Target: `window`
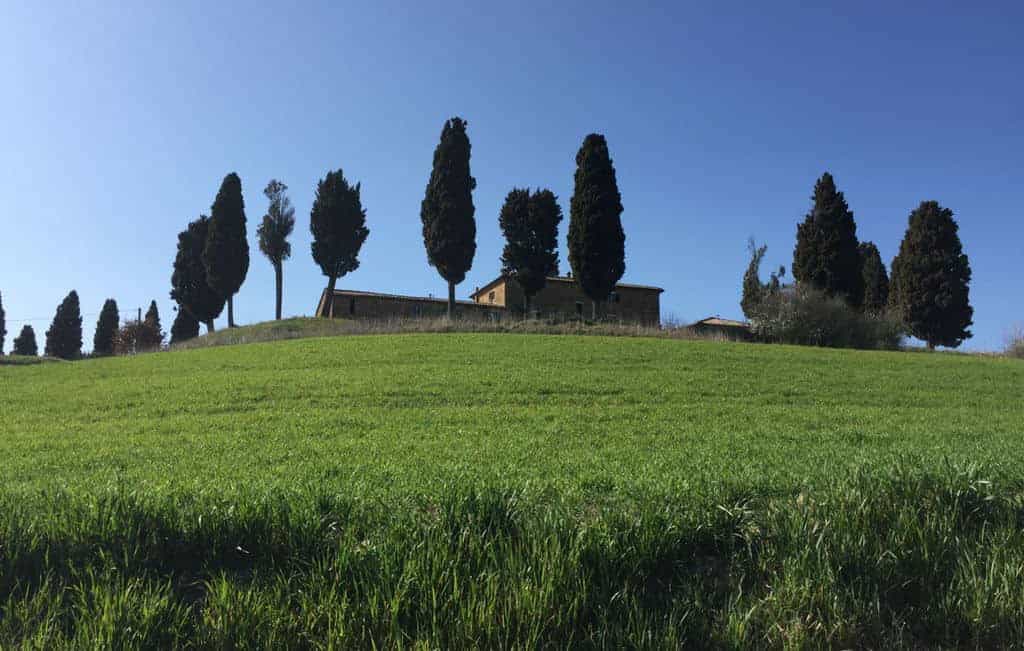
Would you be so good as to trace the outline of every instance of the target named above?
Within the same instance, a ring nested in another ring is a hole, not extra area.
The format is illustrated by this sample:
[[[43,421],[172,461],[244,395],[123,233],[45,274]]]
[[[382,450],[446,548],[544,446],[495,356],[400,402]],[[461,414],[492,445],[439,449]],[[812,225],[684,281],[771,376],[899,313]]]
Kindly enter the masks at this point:
[[[349,304],[349,315],[355,315],[356,311],[356,302],[355,298],[351,298]]]
[[[490,291],[488,296],[490,304],[495,302],[495,293],[494,291]]]
[[[578,300],[575,304],[576,310],[577,315],[581,317],[582,317],[583,311],[583,302]]]

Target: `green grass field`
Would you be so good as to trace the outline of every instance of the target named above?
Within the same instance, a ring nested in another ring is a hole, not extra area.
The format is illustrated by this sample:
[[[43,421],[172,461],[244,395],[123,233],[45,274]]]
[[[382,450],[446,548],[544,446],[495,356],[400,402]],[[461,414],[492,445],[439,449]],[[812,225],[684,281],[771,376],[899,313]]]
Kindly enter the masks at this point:
[[[1024,645],[1024,362],[960,355],[865,352],[641,338],[478,333],[354,336],[219,347],[114,359],[0,368],[0,647],[468,647],[898,647]]]

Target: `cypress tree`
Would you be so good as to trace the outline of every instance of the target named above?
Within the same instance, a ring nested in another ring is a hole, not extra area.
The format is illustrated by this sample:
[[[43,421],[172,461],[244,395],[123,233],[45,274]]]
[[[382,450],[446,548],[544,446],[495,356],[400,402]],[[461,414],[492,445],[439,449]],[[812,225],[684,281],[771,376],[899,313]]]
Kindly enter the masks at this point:
[[[117,304],[114,299],[107,299],[103,305],[97,323],[94,335],[93,350],[93,355],[111,355],[114,351],[114,340],[120,321]]]
[[[143,323],[149,328],[152,335],[155,340],[155,347],[159,347],[162,343],[165,335],[163,331],[158,308],[155,300],[152,300],[150,305],[144,317]]]
[[[924,201],[910,215],[907,230],[892,266],[890,305],[913,336],[924,341],[933,349],[937,346],[957,347],[973,334],[967,329],[972,323],[973,310],[969,301],[969,285],[971,273],[968,257],[964,253],[952,211],[939,205],[936,201]]]
[[[16,355],[31,356],[36,356],[38,353],[38,349],[35,334],[33,328],[29,325],[25,325],[22,329],[20,335],[14,339],[12,353]]]
[[[751,258],[743,277],[741,304],[741,308],[745,316],[749,319],[755,318],[757,311],[767,291],[759,276],[760,267],[767,250],[767,245],[757,246],[752,237],[747,244]]]
[[[854,216],[848,206],[843,193],[837,190],[832,175],[826,172],[816,181],[813,197],[813,206],[807,214],[803,223],[798,225],[792,270],[795,280],[819,290],[829,297],[841,296],[853,307],[860,307],[863,297],[863,283]]]
[[[862,305],[865,312],[876,314],[883,312],[887,307],[889,291],[889,280],[887,272],[878,250],[874,243],[868,241],[860,244],[859,249],[861,261],[861,269],[864,291]]]
[[[190,312],[195,319],[205,324],[209,332],[214,331],[214,321],[221,313],[225,304],[225,297],[212,288],[208,282],[206,268],[202,260],[204,248],[207,241],[210,222],[209,217],[202,215],[178,235],[177,255],[174,261],[170,296],[181,308]]]
[[[466,131],[467,123],[459,117],[453,117],[446,122],[441,133],[440,141],[434,152],[432,170],[421,206],[422,233],[429,263],[448,284],[448,318],[453,317],[455,306],[455,286],[463,281],[472,264],[476,248],[475,208],[472,199],[472,192],[476,186],[476,181],[470,172],[471,145]]]
[[[76,359],[81,356],[82,336],[82,321],[79,298],[73,289],[57,308],[55,316],[46,334],[46,341],[45,352],[47,356],[65,359]]]
[[[226,297],[228,310],[228,327],[235,327],[233,308],[233,296],[237,293],[245,279],[249,265],[249,250],[246,235],[246,219],[240,179],[233,171],[225,177],[212,205],[208,237],[203,250],[203,263],[206,268],[207,280],[212,288],[219,294]]]
[[[570,205],[570,222],[568,236],[570,266],[584,292],[593,302],[593,315],[596,319],[597,303],[606,300],[625,271],[624,249],[625,237],[621,222],[622,205],[615,172],[604,135],[590,134],[585,139],[576,157],[574,192]]]
[[[3,308],[2,295],[0,293],[0,355],[2,355],[4,346],[5,338],[7,332],[5,328],[5,313]]]
[[[525,299],[524,309],[528,314],[532,297],[544,287],[548,276],[556,276],[558,272],[558,245],[557,241],[558,225],[562,219],[562,212],[555,195],[549,190],[539,190],[532,194],[526,189],[513,189],[508,194],[499,215],[499,224],[506,238],[506,243],[501,257],[502,273],[514,279],[523,288]]]
[[[310,227],[313,238],[311,249],[314,260],[328,278],[328,301],[326,312],[328,316],[333,316],[333,298],[337,279],[359,268],[358,254],[369,233],[369,229],[365,226],[366,212],[361,203],[361,184],[350,185],[345,178],[342,169],[329,173],[318,182],[310,217]]]
[[[179,308],[172,326],[170,344],[172,345],[192,339],[198,336],[199,332],[199,322],[193,317],[189,311],[183,308]]]
[[[283,263],[291,254],[291,244],[287,241],[294,228],[294,209],[286,193],[288,185],[276,180],[271,180],[263,192],[270,202],[267,213],[258,228],[259,248],[272,264],[275,272],[276,295],[275,306],[275,319],[280,320],[282,316]]]

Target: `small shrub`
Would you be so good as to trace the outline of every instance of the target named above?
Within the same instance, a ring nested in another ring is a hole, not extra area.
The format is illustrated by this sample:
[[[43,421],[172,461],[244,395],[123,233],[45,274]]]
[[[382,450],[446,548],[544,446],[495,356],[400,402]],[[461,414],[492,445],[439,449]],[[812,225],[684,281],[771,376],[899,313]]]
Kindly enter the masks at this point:
[[[865,314],[851,307],[840,298],[828,298],[821,292],[805,286],[784,288],[767,294],[757,308],[751,321],[752,331],[757,339],[767,342],[842,348],[871,349],[897,349],[903,338],[903,327],[888,315]]]
[[[115,333],[114,344],[114,352],[118,355],[128,355],[159,350],[163,341],[163,334],[156,324],[148,320],[142,321],[128,321]]]

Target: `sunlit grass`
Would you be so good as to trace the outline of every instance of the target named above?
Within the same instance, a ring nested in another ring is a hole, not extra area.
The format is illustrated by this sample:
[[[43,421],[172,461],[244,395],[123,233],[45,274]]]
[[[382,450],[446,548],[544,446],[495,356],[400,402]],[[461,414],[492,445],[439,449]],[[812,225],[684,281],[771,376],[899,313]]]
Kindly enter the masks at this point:
[[[488,334],[425,334],[309,339],[0,370],[0,646],[294,646],[559,647],[572,646],[987,646],[1024,641],[1024,445],[1024,365],[1009,359],[824,350],[660,339]]]

